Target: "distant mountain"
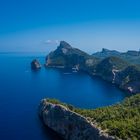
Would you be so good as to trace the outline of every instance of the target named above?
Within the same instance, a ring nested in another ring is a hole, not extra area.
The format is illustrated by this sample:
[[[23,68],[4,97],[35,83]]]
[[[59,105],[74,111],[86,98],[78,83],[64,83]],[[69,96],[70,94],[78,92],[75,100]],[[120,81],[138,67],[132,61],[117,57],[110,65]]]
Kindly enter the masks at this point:
[[[104,58],[112,56],[120,56],[121,53],[115,50],[110,50],[103,48],[101,52],[97,52],[93,54],[93,56],[101,58]]]
[[[125,53],[121,53],[115,50],[111,51],[106,49],[103,49],[101,53],[97,53],[93,55],[90,55],[76,48],[73,48],[71,45],[64,41],[61,41],[60,44],[55,51],[51,52],[46,58],[46,64],[44,64],[48,67],[67,68],[78,71],[79,70],[85,71],[92,75],[98,76],[102,78],[107,81],[111,82],[117,85],[122,89],[131,93],[139,93],[140,91],[140,70],[139,66],[134,63],[131,63],[135,60],[140,59],[139,52],[135,51],[129,51]],[[135,62],[139,63],[139,60]],[[136,58],[138,59],[133,59]]]
[[[115,50],[110,50],[103,48],[101,52],[97,52],[93,54],[93,56],[99,58],[103,59],[107,57],[114,56],[119,57],[126,60],[127,61],[134,64],[140,64],[140,51],[136,51],[130,50],[126,52],[122,53],[123,52],[119,52]]]

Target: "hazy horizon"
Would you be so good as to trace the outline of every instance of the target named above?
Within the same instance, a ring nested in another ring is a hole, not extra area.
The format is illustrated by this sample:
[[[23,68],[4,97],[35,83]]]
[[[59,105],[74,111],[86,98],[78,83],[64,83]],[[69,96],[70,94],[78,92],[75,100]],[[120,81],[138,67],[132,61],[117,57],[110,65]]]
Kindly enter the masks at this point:
[[[93,53],[99,51],[103,48],[124,52],[128,50],[140,50],[140,7],[139,9],[140,2],[136,0],[122,0],[124,1],[119,0],[115,1],[109,0],[106,1],[102,0],[79,0],[75,1],[73,0],[69,1],[62,0],[58,1],[52,0],[44,0],[38,1],[28,0],[20,1],[16,0],[10,1],[10,0],[0,1],[0,15],[1,19],[0,26],[0,52],[46,52],[54,50],[58,45],[59,41],[64,40],[71,44],[72,46],[83,50],[89,53]]]

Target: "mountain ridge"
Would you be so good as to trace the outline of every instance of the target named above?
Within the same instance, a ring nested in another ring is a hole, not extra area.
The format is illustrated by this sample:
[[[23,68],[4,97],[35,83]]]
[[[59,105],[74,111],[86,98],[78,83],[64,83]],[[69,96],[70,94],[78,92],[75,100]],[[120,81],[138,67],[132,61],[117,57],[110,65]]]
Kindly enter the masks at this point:
[[[97,52],[92,54],[93,56],[98,58],[103,59],[107,57],[114,56],[119,57],[131,63],[136,64],[140,64],[140,51],[133,50],[129,50],[126,52],[120,52],[115,50],[111,50],[103,48],[102,51]]]

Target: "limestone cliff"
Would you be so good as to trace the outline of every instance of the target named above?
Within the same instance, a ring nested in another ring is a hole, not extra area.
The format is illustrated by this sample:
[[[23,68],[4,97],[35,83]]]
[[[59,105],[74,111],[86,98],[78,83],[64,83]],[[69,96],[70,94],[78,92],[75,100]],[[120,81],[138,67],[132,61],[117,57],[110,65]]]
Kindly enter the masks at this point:
[[[49,102],[47,102],[47,99],[43,99],[39,107],[39,114],[43,121],[45,125],[46,125],[53,130],[57,132],[60,136],[66,140],[114,140],[115,138],[110,136],[106,134],[85,118],[82,116],[76,113],[71,111],[66,107],[62,105],[57,104],[53,104]]]
[[[123,70],[116,74],[115,83],[119,85],[120,88],[125,90],[126,91],[127,91],[131,93],[139,93],[140,91],[140,70],[137,66],[133,65],[131,66],[130,66],[127,67]]]
[[[49,54],[46,58],[46,66],[51,67],[68,68],[78,67],[80,69],[85,69],[87,65],[88,66],[92,66],[91,65],[93,66],[97,61],[97,59],[90,55],[76,48],[74,48],[66,42],[65,41],[61,41],[59,46],[58,46],[56,50],[50,53]]]

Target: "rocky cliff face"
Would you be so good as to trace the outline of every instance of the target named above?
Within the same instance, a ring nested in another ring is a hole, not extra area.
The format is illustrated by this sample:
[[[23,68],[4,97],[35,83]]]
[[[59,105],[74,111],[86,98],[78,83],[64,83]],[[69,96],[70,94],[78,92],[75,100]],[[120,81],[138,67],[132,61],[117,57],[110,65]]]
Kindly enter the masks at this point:
[[[97,61],[97,59],[92,56],[91,56],[84,52],[76,48],[74,48],[66,42],[65,41],[61,41],[60,44],[55,51],[51,52],[46,58],[46,66],[57,67],[72,68],[78,66],[80,70],[81,69],[83,69],[87,66],[85,65],[94,65]]]
[[[44,100],[42,100],[40,105],[39,108],[39,114],[43,121],[45,125],[46,125],[53,130],[57,132],[60,136],[66,140],[113,140],[116,138],[107,135],[93,124],[88,121],[87,119],[80,115],[76,113],[71,111],[67,108],[61,105],[49,103],[45,98]]]
[[[140,51],[136,51],[130,50],[126,52],[119,52],[115,50],[110,50],[103,48],[102,51],[94,53],[93,56],[99,58],[103,59],[108,57],[115,56],[123,59],[127,61],[128,62],[132,63],[133,64],[140,64]]]
[[[121,89],[125,89],[124,90],[129,92],[132,93],[139,93],[140,91],[140,69],[136,66],[132,65],[134,66],[129,66],[127,67],[123,70],[118,73],[117,73],[115,81],[115,83],[119,85]]]
[[[104,79],[105,80],[109,81],[113,83],[115,82],[115,80],[116,76],[115,78],[116,73],[127,67],[129,65],[125,62],[127,61],[124,61],[121,59],[117,57],[113,57],[115,56],[111,57],[108,57],[102,60],[101,62],[97,64],[96,69],[96,75],[98,75]]]

